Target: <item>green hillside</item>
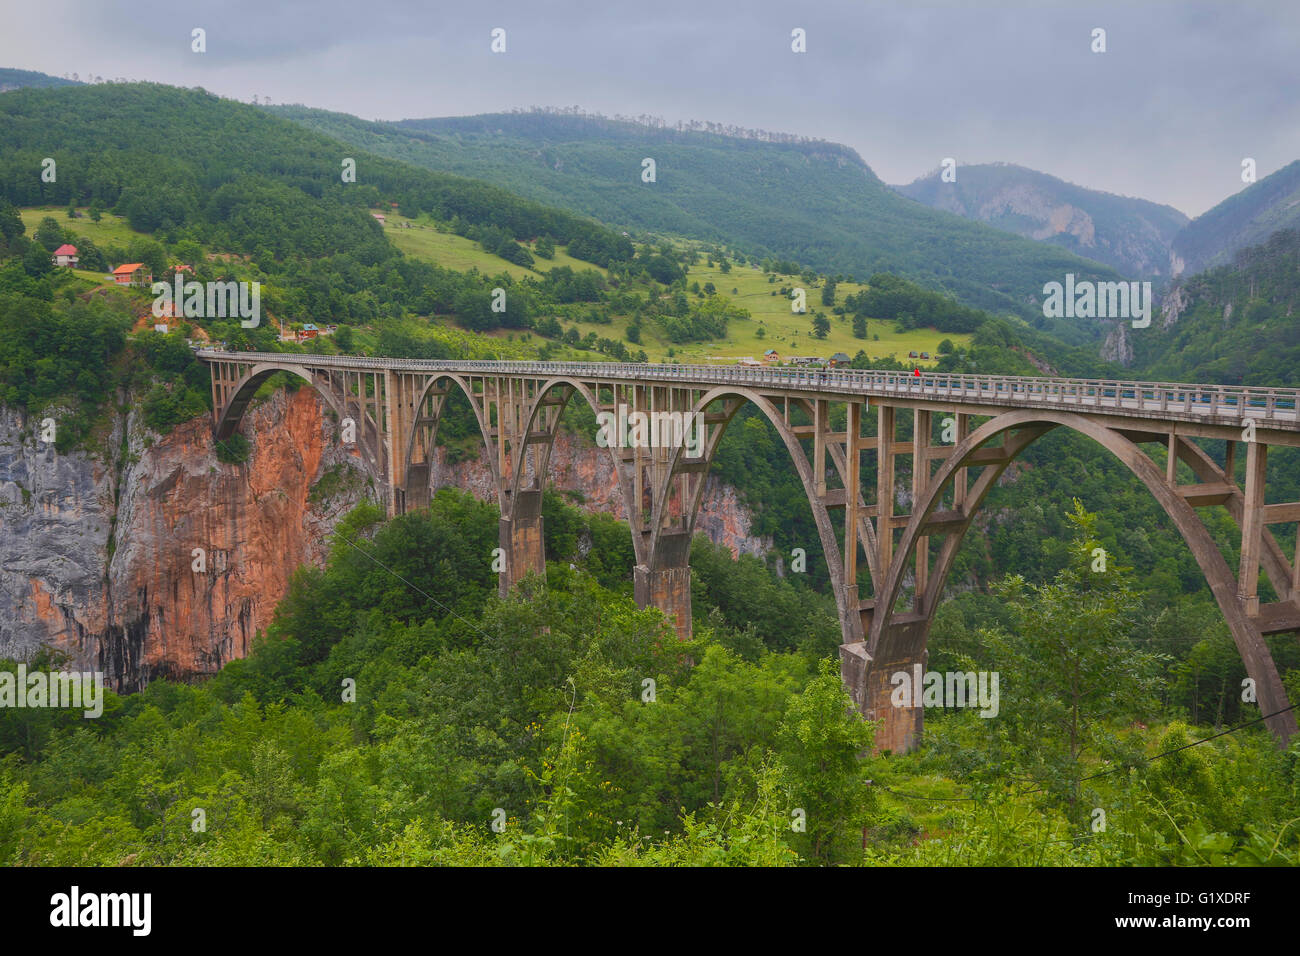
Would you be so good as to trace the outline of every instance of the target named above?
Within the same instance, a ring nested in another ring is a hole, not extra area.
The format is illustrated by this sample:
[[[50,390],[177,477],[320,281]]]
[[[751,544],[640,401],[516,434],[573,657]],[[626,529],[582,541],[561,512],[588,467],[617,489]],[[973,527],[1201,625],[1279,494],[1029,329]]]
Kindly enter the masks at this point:
[[[343,114],[297,107],[275,107],[273,112],[366,149],[425,167],[474,175],[533,198],[584,213],[634,233],[647,230],[727,243],[746,256],[793,259],[819,271],[862,279],[876,272],[895,272],[951,292],[967,302],[997,312],[1012,312],[1076,345],[1099,340],[1098,328],[1044,320],[1038,305],[1044,283],[1067,272],[1115,279],[1114,270],[1050,246],[1032,242],[906,200],[887,187],[851,149],[827,142],[763,139],[536,112],[375,124]],[[642,159],[656,160],[656,183],[641,182]]]
[[[1151,328],[1132,334],[1134,365],[1146,379],[1300,387],[1300,231],[1285,230],[1274,233],[1265,243],[1238,251],[1233,262],[1182,280],[1165,296],[1164,315],[1154,318]]]
[[[1229,197],[1188,224],[1174,239],[1172,252],[1182,260],[1184,274],[1193,274],[1215,266],[1229,264],[1237,250],[1262,243],[1277,230],[1300,228],[1300,159]]]

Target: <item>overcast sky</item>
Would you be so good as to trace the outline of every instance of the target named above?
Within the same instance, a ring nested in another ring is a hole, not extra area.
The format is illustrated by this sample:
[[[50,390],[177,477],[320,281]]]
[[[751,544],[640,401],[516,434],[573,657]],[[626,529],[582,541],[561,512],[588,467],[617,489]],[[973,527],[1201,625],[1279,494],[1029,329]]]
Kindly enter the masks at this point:
[[[961,164],[1008,160],[1087,186],[1163,202],[1194,217],[1241,187],[1241,159],[1255,158],[1260,178],[1300,157],[1300,5],[1294,0],[1125,0],[1118,2],[1034,0],[802,0],[650,0],[634,4],[615,0],[221,0],[42,0],[8,6],[0,44],[0,65],[62,75],[74,72],[196,86],[246,101],[254,95],[383,119],[470,114],[536,105],[579,105],[590,111],[713,121],[801,134],[849,144],[888,183],[908,182],[952,156]],[[190,36],[194,26],[207,30],[207,52],[192,53]],[[791,52],[791,30],[806,30],[807,53]],[[491,53],[491,30],[506,30],[506,53]],[[1093,28],[1106,29],[1106,53],[1091,52]]]

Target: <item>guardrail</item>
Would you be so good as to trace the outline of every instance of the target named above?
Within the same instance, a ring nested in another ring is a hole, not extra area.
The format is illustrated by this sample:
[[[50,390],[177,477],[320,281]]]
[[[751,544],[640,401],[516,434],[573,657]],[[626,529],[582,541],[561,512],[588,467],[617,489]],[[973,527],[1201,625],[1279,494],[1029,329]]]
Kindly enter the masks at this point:
[[[932,372],[912,373],[872,370],[658,364],[460,361],[304,355],[294,353],[230,352],[202,349],[195,354],[203,360],[420,371],[526,374],[705,384],[746,384],[845,394],[886,396],[904,394],[920,397],[1021,407],[1047,406],[1142,415],[1157,413],[1239,422],[1246,417],[1300,429],[1300,389],[983,375]]]

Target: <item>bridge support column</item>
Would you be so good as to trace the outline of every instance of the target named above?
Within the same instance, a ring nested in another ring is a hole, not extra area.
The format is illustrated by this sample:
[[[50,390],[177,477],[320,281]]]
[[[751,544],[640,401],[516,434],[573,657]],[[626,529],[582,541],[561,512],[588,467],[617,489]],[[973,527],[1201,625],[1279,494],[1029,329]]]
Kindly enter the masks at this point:
[[[639,607],[656,607],[673,623],[678,639],[688,640],[692,637],[691,571],[689,565],[690,534],[680,533],[660,538],[658,552],[653,556],[654,566],[637,565],[634,569],[634,598]]]
[[[543,517],[541,513],[541,493],[537,491],[521,492],[516,500],[511,503],[510,516],[501,518],[499,524],[499,546],[503,549],[505,557],[505,570],[499,576],[500,595],[504,598],[512,586],[520,581],[531,571],[545,576],[545,559]]]
[[[840,646],[841,676],[856,709],[867,719],[876,723],[872,747],[875,752],[907,753],[919,744],[923,730],[922,683],[918,676],[924,674],[928,620],[916,620],[890,625],[875,659],[867,652],[865,643],[844,644]],[[894,678],[899,674],[905,675],[905,681]]]
[[[406,485],[403,496],[404,506],[404,511],[411,511],[425,509],[429,507],[431,501],[430,486],[430,465],[426,462],[417,462],[408,466],[406,473]]]

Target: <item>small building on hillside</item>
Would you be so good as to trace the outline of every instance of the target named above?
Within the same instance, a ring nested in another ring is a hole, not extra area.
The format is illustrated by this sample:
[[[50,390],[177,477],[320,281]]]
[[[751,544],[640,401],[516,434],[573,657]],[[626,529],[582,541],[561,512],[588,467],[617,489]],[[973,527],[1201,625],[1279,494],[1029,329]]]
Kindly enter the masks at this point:
[[[920,352],[920,358],[924,360],[929,360],[931,357],[930,353],[925,351]]]
[[[915,351],[909,351],[908,357],[913,359],[918,358],[918,353]]]
[[[835,367],[848,366],[852,360],[845,352],[836,352],[831,356],[830,363],[831,367]]]
[[[758,361],[751,356],[740,357],[737,364],[743,367],[762,367],[762,363]]]
[[[376,219],[380,224],[382,226],[386,224],[386,216],[382,214],[378,213],[371,213],[372,217]]]
[[[63,267],[76,268],[78,264],[77,248],[69,244],[63,244],[54,251],[52,258],[53,264],[58,267]]]
[[[778,364],[781,360],[780,354],[774,349],[769,349],[764,354],[764,362],[768,364]]]
[[[297,341],[304,341],[316,338],[320,333],[319,329],[315,324],[306,323],[303,327],[297,334]]]
[[[152,274],[148,273],[143,263],[129,263],[121,265],[114,269],[112,275],[116,285],[139,287],[151,285],[153,280]]]

